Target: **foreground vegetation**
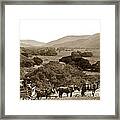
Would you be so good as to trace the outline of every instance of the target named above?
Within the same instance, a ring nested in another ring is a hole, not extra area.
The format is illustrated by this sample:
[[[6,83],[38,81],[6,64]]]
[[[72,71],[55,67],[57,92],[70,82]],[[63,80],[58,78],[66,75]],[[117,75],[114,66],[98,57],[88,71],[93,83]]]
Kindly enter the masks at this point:
[[[35,86],[41,91],[45,89],[56,88],[63,86],[65,86],[64,87],[73,85],[74,86],[80,87],[87,82],[89,82],[89,84],[100,83],[100,75],[98,74],[96,75],[88,75],[84,72],[83,71],[97,72],[99,73],[100,71],[100,61],[97,61],[93,64],[90,63],[88,59],[85,59],[85,57],[93,57],[93,53],[91,52],[72,51],[70,55],[62,57],[58,60],[48,61],[46,64],[44,61],[40,56],[50,56],[57,57],[61,51],[65,51],[64,49],[46,48],[23,48],[22,46],[20,53],[20,78],[22,81],[23,79],[22,84],[25,89],[25,90],[29,88],[28,85],[29,83],[31,86],[31,88]]]

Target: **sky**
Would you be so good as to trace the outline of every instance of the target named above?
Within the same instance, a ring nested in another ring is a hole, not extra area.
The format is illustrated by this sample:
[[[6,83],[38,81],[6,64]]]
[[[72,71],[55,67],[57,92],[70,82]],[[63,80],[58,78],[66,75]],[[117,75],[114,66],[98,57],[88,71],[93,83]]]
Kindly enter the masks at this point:
[[[11,9],[15,7],[10,8],[10,13],[14,13],[15,15],[13,16],[17,19],[19,19],[19,34],[20,40],[36,40],[42,42],[49,42],[60,38],[65,36],[72,35],[89,35],[94,34],[100,32],[101,25],[101,16],[102,10],[97,8],[99,7],[99,5],[93,6],[95,5],[85,5],[87,6],[79,5],[68,5],[70,6],[64,5],[32,5],[26,6],[22,5],[20,6],[15,6],[17,12],[16,13],[14,9]]]
[[[20,23],[20,39],[23,40],[36,40],[40,42],[49,42],[60,38],[65,36],[72,35],[91,35],[100,32],[100,22],[97,20],[69,20],[65,19],[61,20],[49,19],[45,19],[43,20],[21,20]]]

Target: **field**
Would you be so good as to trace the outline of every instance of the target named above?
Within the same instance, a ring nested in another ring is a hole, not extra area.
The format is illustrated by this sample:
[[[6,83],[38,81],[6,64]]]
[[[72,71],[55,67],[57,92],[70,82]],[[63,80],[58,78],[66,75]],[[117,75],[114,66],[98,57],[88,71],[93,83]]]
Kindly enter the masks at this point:
[[[83,48],[85,49],[81,48],[82,49],[78,48],[80,49],[74,49],[67,51],[69,50],[60,51],[59,53],[57,50],[57,55],[55,56],[42,56],[38,55],[38,57],[40,57],[44,62],[42,63],[48,63],[50,61],[59,61],[60,58],[71,55],[71,52],[79,50],[77,51],[79,51],[83,52],[88,51],[93,53],[93,56],[91,57],[83,57],[87,59],[88,59],[91,64],[93,64],[97,61],[100,61],[100,50],[98,49],[87,49]],[[32,57],[34,57],[33,55]]]

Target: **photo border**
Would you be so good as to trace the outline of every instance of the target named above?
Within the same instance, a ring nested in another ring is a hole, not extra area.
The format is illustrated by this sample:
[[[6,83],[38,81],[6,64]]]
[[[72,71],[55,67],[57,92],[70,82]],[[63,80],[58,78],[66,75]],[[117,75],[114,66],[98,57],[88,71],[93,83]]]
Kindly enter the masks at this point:
[[[0,5],[1,13],[1,20],[0,18],[1,26],[0,28],[1,30],[0,36],[1,34],[0,48],[1,46],[0,61],[0,89],[0,120],[1,118],[4,119],[116,119],[116,120],[120,118],[119,113],[120,112],[119,109],[120,109],[119,102],[120,98],[119,97],[119,56],[120,58],[119,51],[119,36],[120,32],[119,31],[120,23],[119,19],[120,9],[120,2],[117,0],[96,0],[92,1],[88,0],[75,0],[77,1],[71,0],[60,1],[54,0],[53,1],[49,0],[39,1],[41,0],[37,1],[1,1],[1,7]],[[115,5],[115,115],[5,115],[5,5]]]

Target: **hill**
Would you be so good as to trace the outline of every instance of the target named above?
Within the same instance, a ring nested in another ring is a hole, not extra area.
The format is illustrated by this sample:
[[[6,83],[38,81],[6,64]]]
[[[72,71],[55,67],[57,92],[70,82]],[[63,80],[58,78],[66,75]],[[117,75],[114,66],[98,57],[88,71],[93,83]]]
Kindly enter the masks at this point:
[[[65,47],[70,48],[68,47],[73,48],[100,48],[100,33],[95,33],[97,34],[89,35],[85,35],[77,36],[73,35],[69,36],[65,36],[59,39],[46,43],[40,42],[33,40],[20,40],[20,47],[56,47],[54,48],[59,47]]]
[[[20,47],[27,47],[38,46],[42,46],[46,43],[36,41],[34,40],[20,40]]]
[[[89,39],[87,38],[91,36],[88,35],[76,36],[70,35],[72,36],[65,36],[56,40],[52,41],[47,43],[46,46],[51,46],[59,44],[63,44],[63,43],[75,41],[79,39],[79,40],[82,39],[82,40]]]
[[[57,40],[49,42],[50,43],[45,44],[45,46],[50,47],[69,47],[76,48],[74,47],[87,48],[100,48],[100,33],[96,33],[98,34],[91,35],[77,36],[66,36]]]

